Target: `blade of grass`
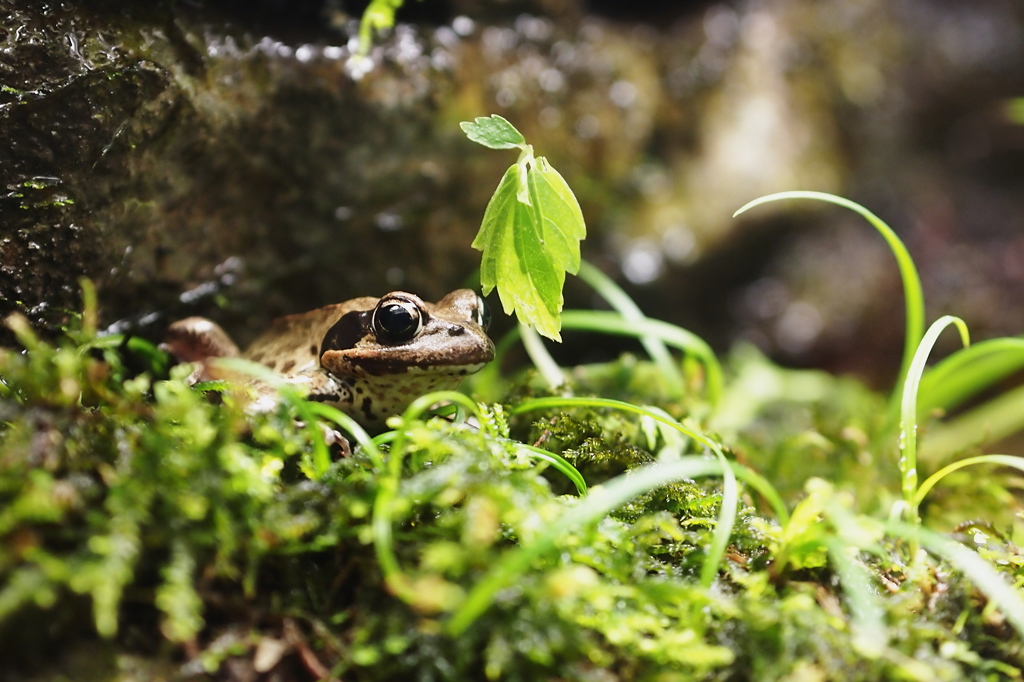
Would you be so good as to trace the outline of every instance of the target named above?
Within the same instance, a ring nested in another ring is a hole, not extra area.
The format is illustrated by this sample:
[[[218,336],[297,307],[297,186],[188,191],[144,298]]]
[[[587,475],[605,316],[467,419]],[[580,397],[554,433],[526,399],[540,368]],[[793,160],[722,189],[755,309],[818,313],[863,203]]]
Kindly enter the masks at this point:
[[[565,384],[565,375],[547,350],[539,335],[532,327],[519,323],[518,327],[524,347],[532,362],[552,391]]]
[[[674,462],[656,464],[629,472],[591,490],[590,494],[542,531],[529,543],[512,550],[481,580],[472,588],[466,600],[453,614],[447,626],[448,633],[459,637],[493,603],[498,592],[519,578],[538,557],[550,552],[555,548],[558,538],[578,527],[598,520],[637,495],[678,480],[723,473],[721,462],[700,456],[691,456]]]
[[[222,357],[211,359],[207,361],[212,367],[226,370],[231,373],[235,373],[257,379],[275,388],[280,389],[289,386],[282,375],[259,363],[239,357]]]
[[[935,409],[949,410],[958,406],[984,389],[1024,368],[1024,338],[1012,337],[985,340],[952,354],[927,371],[922,378],[918,410],[919,418],[923,418]]]
[[[1000,573],[987,561],[963,545],[931,531],[904,523],[891,521],[885,524],[885,529],[889,534],[911,541],[919,539],[922,546],[928,551],[946,560],[967,577],[988,600],[995,604],[1017,631],[1019,635],[1024,636],[1024,593],[1008,581],[1005,575]]]
[[[340,410],[324,403],[316,402],[308,402],[309,412],[314,415],[332,422],[347,432],[363,449],[369,458],[375,470],[383,473],[385,465],[383,456],[376,444],[369,436],[363,427],[351,417]]]
[[[933,474],[921,484],[916,493],[916,504],[920,504],[923,499],[932,488],[944,478],[951,473],[962,468],[979,464],[992,464],[1012,467],[1024,472],[1024,458],[1008,455],[991,454],[967,458],[950,464]]]
[[[95,286],[90,279],[83,277],[79,279],[79,284],[82,290],[83,310],[81,321],[81,337],[83,341],[87,341],[96,337],[97,332],[98,310],[98,300]]]
[[[512,415],[540,409],[556,409],[566,407],[596,407],[617,409],[647,416],[652,419],[675,429],[713,451],[721,445],[699,432],[689,428],[677,421],[635,405],[611,399],[588,397],[545,397],[524,401],[511,410]],[[730,467],[738,479],[749,485],[766,499],[772,507],[777,519],[784,524],[788,522],[789,514],[784,502],[778,493],[766,479],[744,466],[730,461]]]
[[[738,488],[735,475],[733,471],[720,448],[715,448],[714,452],[722,469],[723,479],[723,489],[721,505],[711,543],[701,570],[701,585],[708,590],[712,586],[720,568],[722,559],[725,555],[736,520],[739,502]]]
[[[873,584],[870,572],[856,557],[854,550],[885,555],[880,542],[883,537],[883,529],[879,523],[873,519],[851,513],[852,498],[831,494],[824,500],[823,513],[837,534],[823,537],[831,562],[839,576],[841,586],[850,611],[854,646],[861,655],[874,658],[882,654],[889,642],[889,633],[885,623],[886,610]]]
[[[527,400],[514,407],[510,414],[517,414],[528,411],[553,407],[585,406],[610,408],[642,415],[669,426],[697,441],[716,455],[722,468],[724,481],[723,490],[723,503],[709,549],[702,568],[701,576],[702,584],[706,587],[710,587],[723,557],[735,522],[738,494],[735,481],[736,476],[725,457],[721,447],[716,441],[664,415],[646,408],[615,400],[596,398],[561,398],[553,397]]]
[[[485,366],[482,370],[468,378],[467,382],[473,389],[469,391],[486,402],[496,402],[502,398],[503,383],[500,379],[501,367],[508,352],[521,337],[519,331],[518,324],[507,333],[495,342],[495,352],[493,360]]]
[[[922,459],[935,463],[941,463],[968,448],[997,441],[1019,431],[1024,428],[1024,385],[1008,391],[971,410],[959,415],[945,423],[933,425],[922,443]]]
[[[844,207],[860,215],[874,227],[886,241],[896,260],[903,284],[905,301],[906,327],[904,348],[901,369],[894,386],[890,401],[891,412],[895,413],[899,404],[900,388],[909,369],[916,348],[924,333],[924,301],[920,279],[915,266],[905,246],[896,234],[887,224],[866,208],[850,200],[827,193],[808,191],[792,191],[773,194],[756,199],[743,206],[735,213],[734,217],[762,204],[789,199],[806,199],[830,203]]]
[[[837,572],[842,589],[851,613],[852,629],[854,633],[853,645],[861,655],[876,657],[881,654],[888,642],[888,630],[885,625],[885,610],[872,585],[870,575],[865,567],[855,560],[848,552],[850,547],[837,537],[828,537],[823,540],[830,559]]]
[[[705,368],[708,401],[713,405],[717,405],[723,392],[724,382],[722,368],[710,346],[695,334],[675,325],[651,318],[640,320],[628,320],[614,312],[604,311],[565,310],[562,315],[563,330],[571,329],[589,331],[597,331],[605,333],[639,338],[646,337],[660,338],[662,342],[695,356]]]
[[[210,359],[209,364],[213,367],[253,378],[276,389],[281,399],[287,403],[302,422],[306,425],[305,429],[312,445],[312,469],[306,473],[315,481],[323,476],[329,468],[331,462],[329,449],[310,402],[305,400],[307,387],[290,383],[281,375],[258,363],[238,357],[225,357]]]
[[[749,486],[767,501],[780,525],[785,526],[789,521],[789,512],[784,501],[778,492],[767,479],[748,467],[736,462],[729,462],[736,478]]]
[[[666,424],[692,438],[708,449],[713,450],[721,447],[717,442],[705,435],[684,425],[677,421],[642,407],[621,401],[611,399],[591,397],[545,397],[526,400],[516,405],[510,410],[510,414],[514,415],[542,409],[555,409],[573,407],[586,407],[614,409],[643,415],[661,423]]]
[[[649,319],[636,304],[610,277],[584,260],[577,275],[589,285],[615,310],[625,319],[632,322],[637,322]],[[662,339],[653,333],[638,337],[651,359],[659,369],[666,382],[672,395],[676,397],[682,396],[685,386],[683,376]]]
[[[538,458],[551,464],[552,467],[564,474],[575,485],[580,496],[585,496],[587,493],[587,488],[586,481],[576,468],[561,456],[538,447],[520,443],[515,444],[518,449],[528,452],[530,456]]]
[[[283,389],[280,393],[290,405],[303,424],[312,444],[312,470],[308,475],[313,480],[318,480],[324,476],[330,467],[331,461],[329,449],[327,445],[324,433],[321,429],[314,411],[311,407],[314,403],[307,402],[303,396]]]
[[[724,391],[724,375],[721,365],[711,348],[700,337],[678,326],[651,318],[633,321],[623,318],[619,313],[610,311],[565,310],[562,314],[562,330],[590,331],[637,338],[654,337],[669,345],[697,358],[705,368],[708,403],[714,406],[718,404]],[[492,376],[498,372],[501,361],[516,340],[522,338],[520,330],[517,326],[511,330],[496,344],[495,359],[476,376],[480,378],[479,385],[498,385]]]
[[[409,580],[402,571],[394,547],[392,531],[394,504],[398,492],[407,436],[407,425],[418,418],[433,405],[439,402],[451,402],[464,408],[483,422],[479,405],[467,396],[456,391],[440,391],[424,395],[412,402],[399,418],[401,422],[395,430],[396,434],[392,442],[386,467],[379,479],[372,514],[371,531],[376,556],[388,588],[406,603],[416,603],[417,595]]]
[[[907,521],[914,526],[920,525],[916,493],[918,485],[917,464],[917,402],[920,382],[928,358],[939,336],[947,326],[954,325],[958,328],[964,346],[969,345],[969,334],[966,324],[959,318],[952,316],[943,316],[929,327],[917,348],[904,379],[901,403],[899,434],[900,467],[903,498],[906,508]],[[911,557],[916,556],[917,550],[916,542],[911,544]]]

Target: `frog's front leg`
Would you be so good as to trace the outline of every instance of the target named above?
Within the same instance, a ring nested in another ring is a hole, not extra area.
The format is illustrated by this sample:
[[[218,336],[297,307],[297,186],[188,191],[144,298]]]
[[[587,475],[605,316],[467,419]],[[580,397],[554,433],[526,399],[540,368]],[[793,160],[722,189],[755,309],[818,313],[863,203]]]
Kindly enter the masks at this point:
[[[206,361],[213,358],[242,356],[238,347],[221,327],[208,319],[200,317],[192,317],[174,323],[168,329],[161,347],[172,355],[179,362],[195,363],[198,367],[189,378],[189,383],[223,378],[212,371]],[[333,403],[351,401],[351,393],[347,385],[316,369],[298,373],[281,379],[286,383],[305,386],[309,392],[309,399]],[[242,378],[245,384],[244,393],[247,397],[246,411],[252,414],[272,411],[278,407],[278,397],[277,388],[261,381]],[[349,456],[351,452],[349,442],[342,434],[323,423],[319,423],[325,443],[330,447],[337,447],[343,456]]]
[[[306,400],[326,403],[345,411],[345,404],[351,402],[351,391],[348,385],[319,370],[309,370],[281,378],[283,383],[294,386],[303,387]],[[261,413],[273,411],[279,406],[278,388],[259,381],[253,381],[249,388],[250,403],[245,407],[249,413]],[[336,448],[342,457],[351,456],[351,447],[347,437],[327,423],[318,420],[317,425],[327,446],[331,448]],[[297,419],[296,424],[305,427],[305,422]]]
[[[208,319],[200,317],[191,317],[173,323],[167,330],[164,340],[160,347],[171,354],[178,362],[197,363],[197,369],[190,378],[190,383],[212,379],[206,360],[219,357],[236,357],[240,355],[238,347],[221,327]]]

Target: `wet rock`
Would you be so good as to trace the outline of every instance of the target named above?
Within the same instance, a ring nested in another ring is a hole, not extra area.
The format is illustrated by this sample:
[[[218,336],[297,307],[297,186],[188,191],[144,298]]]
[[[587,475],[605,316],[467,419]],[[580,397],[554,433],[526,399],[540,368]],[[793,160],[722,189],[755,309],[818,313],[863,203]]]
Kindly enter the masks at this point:
[[[898,306],[870,304],[894,297],[892,277],[860,276],[825,257],[785,255],[837,252],[842,265],[876,257],[856,239],[801,246],[802,235],[837,223],[836,212],[781,205],[736,222],[730,214],[744,202],[768,191],[812,188],[852,195],[892,221],[917,255],[933,300],[980,315],[978,299],[962,299],[939,271],[986,235],[977,263],[999,254],[999,280],[983,307],[1017,306],[1020,268],[1020,147],[1013,131],[990,113],[1022,84],[1019,11],[1009,1],[967,6],[925,2],[760,0],[738,3],[638,3],[628,12],[605,4],[552,0],[424,5],[421,26],[400,25],[374,45],[369,63],[351,59],[357,24],[337,3],[189,3],[35,2],[0,0],[0,166],[5,192],[0,203],[0,314],[17,309],[51,330],[79,307],[78,277],[97,281],[105,319],[165,320],[188,313],[215,314],[243,343],[276,315],[403,286],[431,298],[461,284],[479,259],[468,247],[490,193],[514,155],[487,151],[464,140],[457,121],[494,112],[508,117],[566,177],[580,198],[591,232],[584,254],[624,279],[651,312],[687,325],[721,345],[741,335],[795,362],[826,362],[853,341],[867,327],[901,330]],[[767,278],[782,287],[795,309],[766,316],[744,303]],[[821,293],[857,286],[864,295],[838,303]]]

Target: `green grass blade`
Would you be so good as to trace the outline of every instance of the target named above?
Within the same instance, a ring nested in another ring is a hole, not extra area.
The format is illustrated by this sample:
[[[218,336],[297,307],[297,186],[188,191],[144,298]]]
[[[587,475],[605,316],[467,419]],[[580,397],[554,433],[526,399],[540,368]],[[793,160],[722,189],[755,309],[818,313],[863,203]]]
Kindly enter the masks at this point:
[[[517,443],[517,448],[526,451],[533,457],[538,458],[551,464],[553,468],[559,471],[572,481],[576,487],[579,494],[583,496],[587,494],[587,485],[585,480],[578,470],[574,466],[561,456],[538,447],[521,443]]]
[[[332,422],[344,430],[359,444],[370,459],[375,470],[383,472],[385,464],[383,456],[376,444],[361,425],[348,415],[338,409],[326,404],[317,402],[308,402],[309,413],[326,420]]]
[[[577,275],[589,285],[626,320],[637,322],[648,319],[636,303],[609,277],[597,268],[583,261]],[[657,365],[673,396],[682,396],[685,386],[683,376],[662,339],[658,335],[651,334],[638,337],[653,362]]]
[[[614,312],[603,311],[565,310],[562,315],[562,329],[585,330],[639,338],[648,337],[660,338],[664,343],[690,354],[697,358],[705,368],[708,401],[714,406],[718,404],[724,391],[724,383],[722,367],[711,348],[700,337],[680,327],[655,319],[629,320]]]
[[[615,400],[598,398],[564,398],[552,397],[524,401],[512,409],[511,414],[517,414],[538,409],[560,408],[576,406],[583,407],[604,407],[646,416],[671,427],[697,441],[713,452],[719,460],[724,479],[723,490],[723,501],[713,538],[702,568],[701,577],[702,584],[706,587],[710,587],[723,557],[735,522],[738,497],[735,474],[717,441],[683,425],[677,421],[650,409]]]
[[[1020,97],[1007,100],[1004,104],[1004,112],[1007,119],[1012,122],[1020,125],[1024,125],[1024,98]]]
[[[611,399],[592,397],[545,397],[526,400],[513,407],[509,413],[513,415],[543,409],[557,409],[575,407],[585,407],[614,409],[644,415],[654,420],[672,427],[697,441],[702,445],[713,451],[721,447],[717,442],[707,436],[676,421],[642,407],[621,401]]]
[[[503,383],[500,377],[502,364],[509,351],[521,337],[517,324],[507,333],[495,342],[495,354],[493,360],[485,366],[482,370],[468,378],[467,384],[471,386],[470,392],[486,402],[495,402],[501,400],[503,393]]]
[[[620,401],[610,399],[587,397],[545,397],[525,401],[513,408],[511,414],[518,414],[539,409],[555,409],[569,407],[599,407],[617,409],[647,416],[654,420],[671,427],[714,451],[721,447],[718,443],[704,435],[660,414],[641,407]],[[789,519],[789,513],[783,499],[767,479],[750,469],[735,462],[730,462],[730,466],[737,479],[741,480],[763,496],[771,506],[779,522],[785,525]]]
[[[716,523],[715,531],[701,570],[701,585],[707,589],[712,586],[717,575],[728,545],[736,520],[739,502],[738,488],[735,475],[721,449],[715,449],[715,454],[721,467],[723,478],[723,491],[720,511]]]
[[[981,444],[994,442],[1024,429],[1024,386],[1007,391],[977,407],[957,416],[945,423],[933,425],[922,443],[922,458],[931,463],[941,463],[971,447],[975,447]]]
[[[848,553],[850,546],[834,535],[823,540],[829,555],[830,560],[836,571],[851,614],[854,647],[863,655],[875,657],[882,653],[888,642],[888,630],[885,625],[885,609],[874,588],[868,570]]]
[[[460,636],[493,603],[498,592],[517,580],[537,558],[553,550],[558,538],[583,525],[597,521],[632,498],[668,483],[683,479],[723,473],[721,462],[700,456],[692,456],[673,462],[656,464],[629,472],[591,490],[590,494],[535,537],[529,544],[524,544],[511,551],[482,579],[471,590],[466,600],[452,616],[446,628],[452,636]]]
[[[562,330],[589,331],[638,338],[659,338],[663,343],[696,357],[705,368],[708,403],[718,405],[724,391],[724,374],[720,363],[708,344],[695,334],[675,325],[651,318],[639,320],[627,320],[620,313],[609,311],[565,310],[562,314]],[[480,380],[478,385],[491,386],[498,385],[492,376],[499,372],[501,361],[518,338],[522,338],[520,329],[516,326],[497,342],[494,360],[478,374]],[[495,400],[497,396],[486,396]]]
[[[312,468],[306,472],[314,481],[324,475],[330,466],[330,453],[323,434],[316,419],[314,404],[304,399],[309,388],[288,383],[283,376],[261,364],[239,357],[212,358],[209,362],[214,367],[254,378],[275,388],[281,400],[290,405],[300,420],[304,422],[312,445]]]
[[[398,426],[385,467],[379,479],[379,486],[374,501],[371,526],[375,553],[388,587],[405,602],[416,602],[416,595],[401,568],[394,547],[392,529],[394,505],[398,492],[407,435],[404,426]],[[462,407],[482,421],[480,406],[466,395],[455,391],[438,391],[421,396],[410,404],[400,417],[403,425],[419,418],[436,403],[449,402]]]
[[[886,241],[896,260],[904,287],[906,324],[905,341],[900,373],[895,384],[890,404],[894,412],[898,402],[900,388],[903,384],[915,351],[924,332],[924,301],[920,279],[915,266],[904,244],[890,227],[873,213],[855,202],[827,193],[808,191],[792,191],[768,195],[750,202],[738,210],[733,216],[737,216],[754,207],[771,202],[790,199],[807,199],[835,204],[853,211],[868,221],[881,235]]]
[[[916,497],[918,480],[917,469],[917,402],[920,382],[928,358],[939,336],[947,326],[956,325],[965,346],[969,344],[969,334],[965,323],[959,318],[952,316],[944,316],[931,325],[917,348],[905,377],[900,406],[899,445],[900,457],[899,464],[901,475],[903,499],[907,506],[908,520],[912,525],[919,525]]]
[[[534,366],[546,382],[550,389],[554,390],[561,386],[565,383],[565,377],[560,367],[547,350],[539,334],[531,327],[521,322],[518,326],[523,345]]]
[[[861,655],[876,658],[883,653],[889,642],[889,633],[885,621],[886,611],[868,568],[858,560],[856,552],[883,553],[881,542],[884,533],[881,525],[872,519],[851,513],[852,498],[835,494],[830,485],[824,492],[823,511],[825,517],[833,527],[835,534],[824,535],[821,541],[827,550],[831,564],[835,567],[851,616],[854,646]]]
[[[737,479],[745,483],[757,492],[767,501],[780,525],[785,526],[789,521],[789,512],[782,497],[771,483],[764,477],[750,468],[736,462],[730,462],[730,466]]]
[[[950,410],[956,407],[986,388],[1024,368],[1024,338],[1012,337],[985,340],[952,354],[927,371],[922,378],[918,408],[919,418],[923,418],[936,409]]]
[[[892,535],[913,541],[917,537],[925,549],[947,561],[964,574],[989,601],[995,604],[1017,631],[1019,636],[1024,636],[1024,592],[1010,583],[1005,575],[1000,573],[987,561],[970,549],[961,544],[936,533],[900,522],[890,522],[885,525],[886,531]]]
[[[972,457],[951,463],[930,476],[917,490],[915,503],[919,505],[928,492],[938,483],[949,474],[959,469],[979,464],[992,464],[1012,467],[1024,472],[1024,458],[1008,455],[991,454]]]
[[[296,395],[294,399],[289,401],[293,410],[299,419],[305,426],[305,430],[312,445],[312,470],[306,474],[312,479],[317,481],[324,476],[330,467],[331,459],[329,450],[324,433],[321,429],[314,411],[311,407],[314,403],[308,402],[301,396]]]

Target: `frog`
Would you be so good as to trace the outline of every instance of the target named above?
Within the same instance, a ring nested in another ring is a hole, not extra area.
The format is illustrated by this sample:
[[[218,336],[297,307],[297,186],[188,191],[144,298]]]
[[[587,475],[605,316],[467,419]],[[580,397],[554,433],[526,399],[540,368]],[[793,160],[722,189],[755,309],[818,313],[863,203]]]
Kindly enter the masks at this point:
[[[432,304],[411,293],[396,290],[379,297],[362,297],[277,319],[242,352],[222,327],[204,317],[189,317],[169,326],[163,345],[179,362],[197,363],[192,381],[225,377],[206,361],[220,357],[241,357],[267,366],[287,383],[308,388],[308,399],[336,406],[370,431],[383,431],[388,417],[402,412],[413,400],[428,392],[456,388],[464,377],[478,371],[494,358],[494,346],[487,334],[490,317],[485,301],[473,290],[459,288]],[[252,400],[248,407],[252,412],[271,411],[276,404],[276,391],[264,382],[250,381]]]

